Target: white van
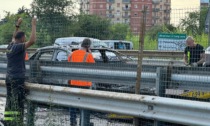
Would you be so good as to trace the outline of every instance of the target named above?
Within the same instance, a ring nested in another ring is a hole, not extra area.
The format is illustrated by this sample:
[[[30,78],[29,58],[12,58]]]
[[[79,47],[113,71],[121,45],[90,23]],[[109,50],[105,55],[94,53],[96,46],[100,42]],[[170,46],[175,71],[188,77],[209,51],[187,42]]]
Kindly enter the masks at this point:
[[[57,38],[55,41],[54,46],[69,46],[73,48],[79,48],[80,46],[80,45],[85,38],[88,38],[92,41],[91,48],[108,48],[108,46],[103,42],[101,42],[101,40],[93,38],[85,37],[64,37],[60,38]]]
[[[101,40],[101,41],[106,43],[108,47],[109,48],[113,49],[128,50],[132,50],[133,48],[133,43],[131,41],[119,40]]]

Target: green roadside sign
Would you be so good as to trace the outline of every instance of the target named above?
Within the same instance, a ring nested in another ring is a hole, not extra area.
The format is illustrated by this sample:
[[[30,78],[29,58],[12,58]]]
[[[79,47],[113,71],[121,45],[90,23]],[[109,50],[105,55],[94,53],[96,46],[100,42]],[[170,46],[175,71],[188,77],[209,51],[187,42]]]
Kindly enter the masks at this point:
[[[185,44],[185,40],[187,36],[186,34],[178,34],[162,33],[158,33],[158,50],[176,51],[183,51],[186,46]]]

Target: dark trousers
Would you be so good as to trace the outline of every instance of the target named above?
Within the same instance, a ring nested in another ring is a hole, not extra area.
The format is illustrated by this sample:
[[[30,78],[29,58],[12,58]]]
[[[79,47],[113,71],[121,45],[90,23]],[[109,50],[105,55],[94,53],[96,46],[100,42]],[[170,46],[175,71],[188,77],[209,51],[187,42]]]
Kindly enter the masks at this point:
[[[79,110],[80,112],[80,126],[81,124],[82,123],[83,123],[87,126],[91,125],[90,124],[90,111],[88,110],[80,110],[76,108],[71,108],[69,109],[70,115],[70,126],[77,126],[77,120],[76,122],[77,115],[76,115]],[[82,86],[84,87],[74,86],[71,85],[71,87],[75,88],[90,89],[92,88],[90,87],[86,87]],[[83,120],[81,120],[82,116],[86,118]]]
[[[4,116],[5,116],[4,119],[6,126],[23,126],[24,113],[24,109],[25,93],[25,84],[24,86],[25,79],[23,78],[8,78],[7,76],[6,81],[7,95],[6,100],[6,104]]]

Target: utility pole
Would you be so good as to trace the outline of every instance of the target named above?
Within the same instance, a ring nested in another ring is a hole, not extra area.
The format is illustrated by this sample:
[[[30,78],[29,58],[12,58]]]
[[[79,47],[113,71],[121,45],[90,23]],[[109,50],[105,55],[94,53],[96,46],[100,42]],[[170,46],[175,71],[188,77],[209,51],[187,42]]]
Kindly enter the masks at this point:
[[[146,18],[147,10],[147,6],[144,6],[144,10],[142,11],[142,15],[143,15],[140,27],[140,31],[141,29],[139,36],[139,45],[138,58],[137,73],[137,77],[135,89],[135,94],[140,94],[141,81],[142,65],[143,54],[144,46],[144,42],[146,27]],[[134,118],[134,124],[135,126],[139,126],[139,118]]]

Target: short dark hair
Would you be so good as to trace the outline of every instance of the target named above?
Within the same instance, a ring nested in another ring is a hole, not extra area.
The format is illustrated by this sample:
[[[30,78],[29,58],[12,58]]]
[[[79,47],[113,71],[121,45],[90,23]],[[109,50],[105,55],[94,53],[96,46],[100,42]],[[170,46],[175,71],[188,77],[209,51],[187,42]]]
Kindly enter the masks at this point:
[[[25,32],[21,31],[18,31],[15,36],[15,39],[21,39],[24,35],[25,37]]]
[[[81,47],[88,48],[89,48],[91,44],[91,40],[89,38],[85,38],[82,43],[81,46]]]

